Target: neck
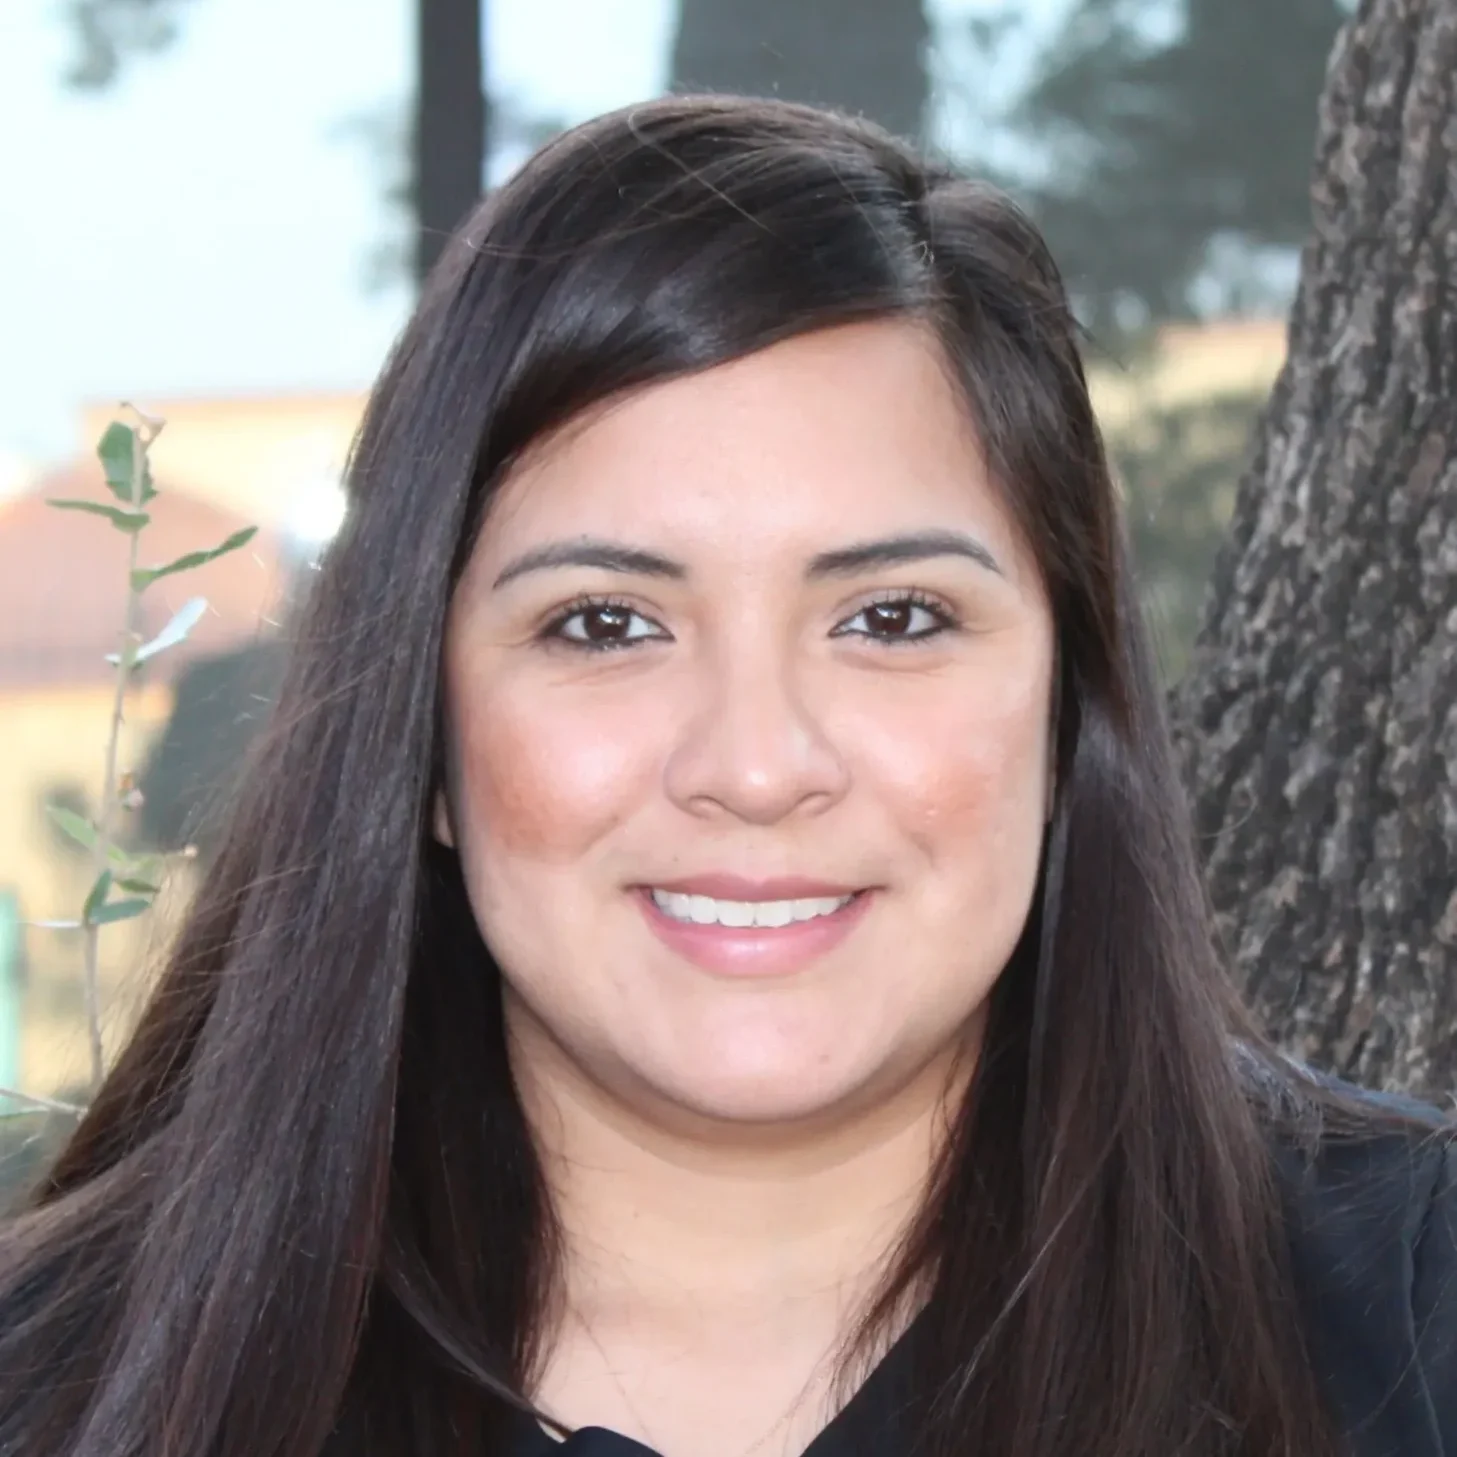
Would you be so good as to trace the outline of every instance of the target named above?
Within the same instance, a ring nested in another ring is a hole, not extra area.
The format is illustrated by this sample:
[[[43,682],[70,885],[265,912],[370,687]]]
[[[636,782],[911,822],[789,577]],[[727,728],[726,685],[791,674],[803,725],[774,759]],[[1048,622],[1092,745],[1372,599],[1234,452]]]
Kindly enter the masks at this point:
[[[881,1286],[900,1239],[919,1208],[966,1077],[952,1054],[877,1097],[867,1107],[795,1126],[727,1125],[610,1094],[582,1075],[546,1038],[528,1033],[513,1037],[513,1067],[564,1240],[563,1294],[573,1309],[620,1317],[628,1314],[719,1319],[755,1325],[783,1313],[816,1310],[837,1324]]]

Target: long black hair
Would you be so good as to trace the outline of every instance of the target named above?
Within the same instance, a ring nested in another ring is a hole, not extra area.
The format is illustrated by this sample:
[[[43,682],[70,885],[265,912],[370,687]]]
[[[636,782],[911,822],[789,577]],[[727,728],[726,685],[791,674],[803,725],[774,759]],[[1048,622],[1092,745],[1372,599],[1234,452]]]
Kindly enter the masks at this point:
[[[1269,1145],[1272,1100],[1253,1092],[1294,1080],[1245,1023],[1217,958],[1109,477],[1062,282],[1038,232],[1005,196],[923,158],[873,126],[802,106],[725,98],[672,98],[616,112],[558,137],[480,207],[447,248],[373,395],[352,457],[347,520],[319,570],[267,738],[141,1025],[0,1254],[0,1450],[41,1457],[307,1457],[323,1454],[461,1454],[493,1451],[502,1413],[530,1390],[557,1264],[554,1219],[505,1056],[498,973],[469,911],[457,863],[428,833],[441,758],[440,653],[448,602],[493,488],[522,449],[594,402],[848,320],[911,318],[938,335],[1000,487],[1040,565],[1056,616],[1060,700],[1057,791],[1033,913],[993,995],[982,1058],[919,1218],[864,1333],[868,1340],[910,1289],[930,1289],[917,1334],[916,1403],[926,1450],[940,1457],[1201,1457],[1334,1451],[1290,1299]]]

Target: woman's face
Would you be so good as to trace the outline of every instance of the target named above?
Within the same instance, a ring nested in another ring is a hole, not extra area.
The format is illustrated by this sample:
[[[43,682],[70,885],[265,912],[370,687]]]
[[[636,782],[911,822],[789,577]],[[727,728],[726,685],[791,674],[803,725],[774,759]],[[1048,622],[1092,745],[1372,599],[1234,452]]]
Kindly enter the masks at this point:
[[[449,795],[437,805],[436,834],[457,847],[479,927],[502,970],[513,1057],[641,1110],[744,1124],[832,1116],[896,1092],[974,1046],[984,1002],[1021,932],[1032,897],[1049,797],[1050,694],[1055,634],[1042,580],[985,470],[966,412],[931,337],[909,324],[880,321],[802,336],[725,366],[632,393],[537,446],[503,483],[452,606],[444,660],[450,745]]]

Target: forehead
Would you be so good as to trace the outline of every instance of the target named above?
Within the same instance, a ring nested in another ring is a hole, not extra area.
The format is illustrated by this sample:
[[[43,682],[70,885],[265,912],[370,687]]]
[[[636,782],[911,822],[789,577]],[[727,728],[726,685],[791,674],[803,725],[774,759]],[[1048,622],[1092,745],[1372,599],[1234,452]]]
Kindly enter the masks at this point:
[[[1027,561],[999,489],[986,469],[968,408],[939,345],[928,331],[910,322],[852,324],[796,337],[721,366],[642,388],[593,410],[527,452],[507,476],[488,515],[477,552],[490,561],[561,534],[627,536],[713,557],[744,556],[757,560],[822,549],[830,540],[946,526],[975,529],[1005,561]]]

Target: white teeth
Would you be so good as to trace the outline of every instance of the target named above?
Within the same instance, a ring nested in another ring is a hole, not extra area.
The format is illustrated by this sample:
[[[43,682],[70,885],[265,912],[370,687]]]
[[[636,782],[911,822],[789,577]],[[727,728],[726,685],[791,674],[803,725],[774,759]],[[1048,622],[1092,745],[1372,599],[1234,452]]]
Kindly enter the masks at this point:
[[[758,902],[738,902],[653,889],[651,894],[658,907],[674,919],[701,924],[719,924],[732,927],[777,927],[830,914],[849,902],[854,896],[814,898]]]

